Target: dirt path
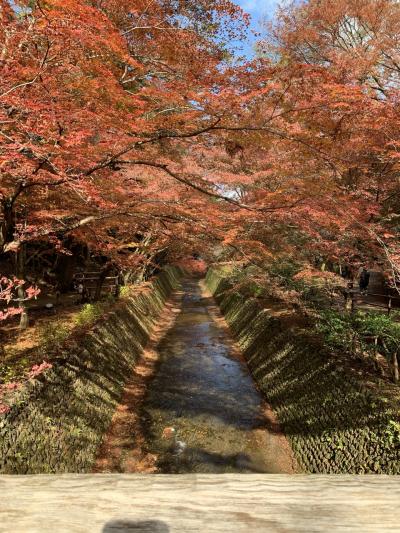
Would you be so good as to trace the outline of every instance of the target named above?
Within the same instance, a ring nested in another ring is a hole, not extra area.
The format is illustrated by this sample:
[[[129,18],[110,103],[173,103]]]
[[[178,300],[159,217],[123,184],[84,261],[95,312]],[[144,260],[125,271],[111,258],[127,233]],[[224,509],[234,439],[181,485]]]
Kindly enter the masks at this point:
[[[288,442],[281,432],[271,411],[265,403],[232,340],[225,322],[211,297],[198,280],[185,280],[182,291],[176,293],[165,309],[156,332],[137,367],[114,417],[109,431],[100,450],[95,468],[95,472],[149,472],[172,473],[206,472],[211,473],[239,472],[294,473],[296,468]]]

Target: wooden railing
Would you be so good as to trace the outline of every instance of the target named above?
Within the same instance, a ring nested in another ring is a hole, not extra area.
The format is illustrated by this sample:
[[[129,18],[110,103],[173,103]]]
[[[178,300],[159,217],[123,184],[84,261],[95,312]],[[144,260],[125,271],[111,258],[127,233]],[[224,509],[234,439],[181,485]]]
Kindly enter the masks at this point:
[[[400,310],[400,297],[397,296],[371,293],[362,294],[358,291],[354,290],[350,290],[346,293],[348,294],[347,302],[352,311],[354,311],[358,308],[360,303],[373,307],[385,309],[389,315],[393,308],[397,306]],[[365,300],[365,298],[371,298],[371,300]]]
[[[400,517],[400,481],[398,476],[302,475],[227,474],[223,475],[148,475],[99,474],[89,475],[0,476],[1,510],[0,532],[67,533],[109,533],[134,531],[144,533],[179,533],[200,532],[209,533],[348,532],[379,533],[399,531]]]
[[[74,279],[74,284],[76,291],[81,295],[82,301],[90,301],[99,297],[104,294],[112,294],[116,296],[119,294],[120,283],[119,282],[119,274],[111,276],[106,276],[101,272],[84,272],[82,273],[75,274]]]

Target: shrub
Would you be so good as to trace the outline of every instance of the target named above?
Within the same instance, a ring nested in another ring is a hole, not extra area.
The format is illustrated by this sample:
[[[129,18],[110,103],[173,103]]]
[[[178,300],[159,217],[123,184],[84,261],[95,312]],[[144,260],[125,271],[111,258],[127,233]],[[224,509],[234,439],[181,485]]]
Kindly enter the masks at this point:
[[[127,285],[120,287],[120,294],[119,294],[121,298],[124,298],[129,297],[131,291],[131,287]]]
[[[394,313],[390,316],[386,314],[358,312],[353,314],[340,312],[333,310],[326,310],[320,312],[315,326],[318,333],[322,334],[327,345],[334,349],[340,349],[349,352],[353,352],[356,345],[359,350],[373,355],[376,349],[373,339],[378,339],[379,343],[379,350],[388,358],[392,358],[394,353],[398,351],[400,347],[400,323],[397,322],[398,314]]]
[[[96,321],[104,312],[104,306],[100,303],[95,303],[91,304],[85,304],[76,316],[74,320],[75,320],[76,325],[81,326],[89,325]]]

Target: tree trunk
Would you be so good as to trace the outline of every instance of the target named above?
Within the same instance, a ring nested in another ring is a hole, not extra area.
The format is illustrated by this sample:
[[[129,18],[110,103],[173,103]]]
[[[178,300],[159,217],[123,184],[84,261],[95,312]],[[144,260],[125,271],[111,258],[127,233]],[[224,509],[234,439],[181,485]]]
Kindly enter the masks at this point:
[[[0,223],[0,250],[2,250],[6,244],[12,242],[14,238],[15,226],[15,221],[14,202],[8,198],[4,200],[1,203],[3,219]]]
[[[29,320],[28,313],[25,300],[26,297],[24,287],[23,285],[18,288],[17,292],[17,296],[19,300],[19,305],[22,309],[20,317],[20,322],[19,327],[21,331],[26,329],[29,324]],[[17,277],[23,281],[25,277],[26,247],[22,243],[16,255],[17,267]]]

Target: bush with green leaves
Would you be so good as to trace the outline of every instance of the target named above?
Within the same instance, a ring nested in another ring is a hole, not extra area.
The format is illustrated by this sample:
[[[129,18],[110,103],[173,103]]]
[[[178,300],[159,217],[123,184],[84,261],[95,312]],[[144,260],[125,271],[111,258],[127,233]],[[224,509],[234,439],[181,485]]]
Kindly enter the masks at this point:
[[[120,298],[126,298],[130,296],[131,292],[131,286],[125,285],[120,288],[120,292],[119,294]]]
[[[89,303],[84,305],[75,318],[75,323],[79,326],[84,326],[89,325],[96,321],[104,312],[104,306],[100,303]]]
[[[299,290],[301,284],[292,278],[300,271],[300,266],[287,258],[281,258],[270,263],[263,268],[253,265],[249,265],[245,267],[226,267],[225,269],[219,268],[219,272],[228,274],[231,280],[239,291],[244,295],[258,298],[267,296],[270,292],[271,286],[279,286],[286,290]]]
[[[0,362],[0,385],[8,383],[17,381],[20,377],[22,375],[30,369],[31,363],[29,359],[24,357],[17,361],[13,360],[13,361],[9,363],[5,362]]]
[[[330,310],[321,311],[315,327],[318,333],[322,334],[324,338],[325,344],[334,349],[338,349],[350,352],[354,351],[354,346],[358,346],[360,350],[373,354],[375,350],[374,339],[379,340],[379,350],[388,358],[393,356],[400,348],[400,324],[397,320],[399,315],[395,313],[389,315],[378,313],[368,313],[359,311],[355,313],[346,313]]]

